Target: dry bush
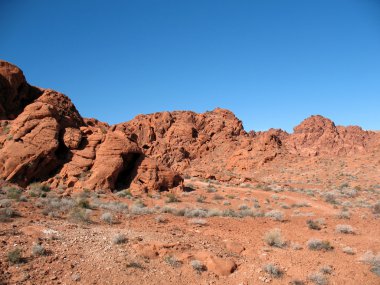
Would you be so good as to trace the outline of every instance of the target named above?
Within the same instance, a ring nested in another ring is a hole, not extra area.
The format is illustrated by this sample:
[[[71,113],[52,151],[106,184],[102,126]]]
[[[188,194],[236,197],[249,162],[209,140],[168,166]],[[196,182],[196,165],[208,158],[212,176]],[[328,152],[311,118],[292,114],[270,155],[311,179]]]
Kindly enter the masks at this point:
[[[270,246],[278,247],[280,248],[284,247],[286,243],[285,242],[282,237],[281,232],[281,230],[277,228],[275,228],[266,233],[264,237],[264,241]]]

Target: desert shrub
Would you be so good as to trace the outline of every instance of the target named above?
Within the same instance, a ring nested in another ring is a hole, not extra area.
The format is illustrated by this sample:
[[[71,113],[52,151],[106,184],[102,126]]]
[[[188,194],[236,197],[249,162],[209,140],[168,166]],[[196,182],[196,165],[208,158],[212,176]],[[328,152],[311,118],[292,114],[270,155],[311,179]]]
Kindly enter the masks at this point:
[[[193,224],[201,226],[207,225],[207,221],[203,219],[195,218],[188,221],[190,222],[188,223]]]
[[[265,212],[265,217],[269,217],[274,220],[277,221],[284,221],[284,213],[281,211],[276,210],[272,210],[270,211],[266,213]]]
[[[300,202],[291,204],[291,207],[294,208],[310,207],[310,204],[307,202],[304,201]]]
[[[310,239],[309,241],[308,239],[307,245],[310,250],[323,250],[328,251],[333,249],[329,241],[324,240],[324,241],[317,239]]]
[[[316,285],[327,285],[328,283],[328,281],[327,277],[323,275],[324,274],[317,272],[319,273],[316,273],[309,275],[309,280],[315,284]]]
[[[11,221],[11,218],[16,217],[19,215],[16,211],[9,207],[5,207],[7,208],[0,208],[0,222],[6,222]]]
[[[168,192],[167,197],[166,203],[173,203],[180,202],[180,201],[177,196],[173,193],[169,193]]]
[[[32,248],[32,255],[35,256],[42,256],[47,254],[47,252],[43,245],[39,244],[34,244]]]
[[[201,195],[197,197],[196,200],[197,202],[202,203],[206,200],[206,197],[202,195]]]
[[[156,216],[155,219],[157,223],[166,223],[167,221],[167,220],[164,216],[158,215],[160,216]]]
[[[22,263],[23,259],[22,256],[22,252],[20,248],[15,248],[7,253],[7,259],[9,263],[13,264],[17,264]]]
[[[79,197],[76,202],[77,202],[77,206],[81,208],[87,209],[91,209],[90,203],[88,199],[83,197]]]
[[[329,265],[324,265],[326,266],[322,266],[320,269],[320,272],[323,274],[332,274],[333,270],[333,268]]]
[[[282,203],[280,204],[281,208],[286,209],[290,209],[290,206],[289,205],[285,203]]]
[[[231,202],[226,200],[226,201],[223,202],[223,205],[227,206],[231,205]]]
[[[124,197],[130,198],[134,197],[133,196],[129,189],[125,189],[123,190],[122,190],[116,193],[117,196],[119,197],[126,198]]]
[[[128,211],[128,205],[124,203],[118,202],[111,202],[109,203],[100,203],[99,206],[100,208],[115,212],[123,213],[127,213]]]
[[[270,246],[278,247],[281,248],[285,246],[285,242],[282,237],[281,232],[281,230],[277,228],[271,230],[264,235],[264,241]]]
[[[0,208],[2,208],[11,207],[12,203],[12,200],[10,199],[1,199],[0,202]]]
[[[378,253],[375,255],[372,251],[368,251],[359,259],[360,261],[370,265],[371,267],[370,271],[378,276],[380,276],[380,253]]]
[[[223,211],[222,216],[225,217],[238,217],[239,215],[232,209],[227,209]]]
[[[167,213],[174,214],[176,210],[177,209],[168,206],[165,206],[161,208],[160,211],[162,213]]]
[[[131,262],[130,262],[126,264],[126,268],[129,268],[142,269],[140,270],[144,269],[143,265],[142,265],[138,262],[133,262],[135,261]]]
[[[112,243],[115,244],[122,244],[127,242],[127,238],[124,234],[118,233],[120,234],[116,234],[112,239]]]
[[[225,198],[221,195],[217,194],[216,193],[213,197],[214,200],[222,200]]]
[[[205,266],[201,261],[197,260],[192,260],[190,263],[190,264],[195,271],[199,273],[206,270],[206,267]]]
[[[12,199],[18,201],[19,201],[22,194],[22,190],[14,187],[4,187],[4,190],[6,190],[7,198]]]
[[[207,214],[207,217],[209,217],[222,216],[223,212],[218,209],[210,209]]]
[[[247,217],[254,217],[256,212],[255,212],[248,208],[249,209],[243,209],[239,210],[238,215],[238,216],[242,218]]]
[[[271,277],[276,278],[281,278],[283,274],[283,272],[280,267],[279,267],[276,265],[270,263],[263,266],[263,268],[264,272],[268,273]]]
[[[245,204],[243,204],[239,206],[238,209],[241,210],[246,210],[250,208]]]
[[[164,256],[164,261],[169,265],[174,268],[177,268],[181,266],[182,264],[182,262],[177,259],[173,256],[168,255],[170,256]]]
[[[354,234],[354,228],[353,230],[352,226],[348,225],[337,225],[336,228],[336,232],[346,234]]]
[[[217,189],[211,186],[210,185],[207,189],[208,194],[209,193],[213,193],[217,192]]]
[[[329,192],[325,194],[324,193],[324,198],[325,202],[332,204],[338,204],[337,198],[335,194],[330,192]]]
[[[310,229],[317,230],[321,230],[321,226],[320,225],[317,221],[313,220],[307,220],[306,222],[309,228]]]
[[[47,198],[45,199],[41,199],[40,201],[44,209],[42,210],[42,214],[54,217],[58,217],[67,213],[75,206],[75,204],[73,200],[65,198]]]
[[[91,220],[90,215],[92,211],[88,209],[78,208],[80,207],[75,207],[71,210],[69,218],[74,222],[83,223],[91,223]]]
[[[355,255],[356,252],[355,251],[353,248],[346,246],[348,247],[345,247],[341,250],[345,253],[351,255]]]
[[[186,209],[184,216],[187,217],[206,217],[207,215],[207,210],[201,209]]]
[[[337,218],[342,219],[350,219],[351,216],[349,211],[346,211],[344,210],[340,212],[337,216]]]
[[[380,214],[380,201],[378,202],[377,203],[373,205],[373,213],[376,214]]]
[[[29,185],[29,189],[34,192],[45,192],[45,193],[50,191],[51,189],[49,185],[38,182],[34,182]]]
[[[101,218],[102,221],[106,223],[111,224],[115,221],[113,221],[113,216],[110,212],[106,212],[102,214],[100,218]]]
[[[130,209],[130,213],[134,215],[143,215],[150,214],[154,212],[153,210],[145,206],[137,205],[133,204]]]

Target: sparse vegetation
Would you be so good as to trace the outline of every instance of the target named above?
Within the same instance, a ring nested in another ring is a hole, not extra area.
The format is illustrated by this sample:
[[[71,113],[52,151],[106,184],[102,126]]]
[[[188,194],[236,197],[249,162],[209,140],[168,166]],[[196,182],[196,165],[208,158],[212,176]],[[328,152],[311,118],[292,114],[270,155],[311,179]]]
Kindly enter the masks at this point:
[[[278,247],[281,248],[285,246],[285,244],[286,244],[281,235],[281,233],[280,229],[276,228],[275,228],[266,233],[264,237],[265,242],[270,246]]]
[[[43,245],[39,244],[34,244],[32,248],[32,255],[35,256],[42,256],[47,254],[47,252]]]
[[[320,272],[323,274],[332,274],[333,270],[333,268],[329,265],[324,265],[326,266],[322,266],[320,269]]]
[[[321,230],[321,226],[320,225],[317,221],[313,220],[307,220],[306,222],[309,228],[310,229],[317,230]]]
[[[353,248],[346,246],[348,247],[345,247],[341,250],[345,253],[351,255],[355,255],[356,253],[356,252]]]
[[[326,276],[325,276],[321,273],[318,272],[318,273],[311,274],[308,279],[316,285],[326,285],[328,284],[328,280]]]
[[[167,255],[169,256],[165,256],[164,259],[167,264],[174,268],[177,268],[181,266],[182,264],[183,263],[174,257],[175,256]]]
[[[201,261],[197,260],[192,260],[190,263],[190,264],[194,270],[198,273],[202,273],[201,272],[206,270],[206,268]]]
[[[196,201],[199,203],[203,203],[206,199],[206,197],[202,195],[201,195],[197,197]]]
[[[370,271],[378,276],[380,276],[380,253],[375,254],[371,251],[367,251],[359,260],[364,263],[369,264],[371,267]]]
[[[75,207],[71,210],[70,215],[70,219],[75,222],[84,223],[91,223],[91,217],[90,219],[91,210],[87,209],[79,208],[80,207]]]
[[[266,213],[265,212],[265,217],[269,217],[274,220],[277,221],[282,221],[280,222],[284,221],[284,213],[281,211],[276,210],[272,210],[270,211]]]
[[[283,273],[282,269],[278,266],[271,263],[264,265],[263,268],[264,272],[268,273],[271,277],[276,278],[281,278],[283,274]]]
[[[22,263],[23,259],[22,256],[22,252],[20,248],[15,248],[7,253],[7,258],[9,263],[13,264],[17,264]]]
[[[120,234],[117,234],[113,237],[112,242],[114,244],[119,245],[117,244],[122,244],[127,242],[127,238],[124,234],[118,233]]]
[[[177,196],[173,193],[169,193],[168,195],[167,193],[167,198],[166,203],[173,203],[180,202],[180,201]]]
[[[109,225],[113,224],[114,221],[113,216],[110,212],[106,212],[101,215],[101,220],[106,223],[111,224]]]
[[[353,228],[351,227],[353,226],[347,225],[337,225],[336,228],[336,232],[346,234],[354,234],[355,232]]]
[[[325,240],[314,239],[310,239],[307,243],[308,248],[311,250],[322,250],[329,251],[333,249],[333,246],[331,246],[330,242]]]

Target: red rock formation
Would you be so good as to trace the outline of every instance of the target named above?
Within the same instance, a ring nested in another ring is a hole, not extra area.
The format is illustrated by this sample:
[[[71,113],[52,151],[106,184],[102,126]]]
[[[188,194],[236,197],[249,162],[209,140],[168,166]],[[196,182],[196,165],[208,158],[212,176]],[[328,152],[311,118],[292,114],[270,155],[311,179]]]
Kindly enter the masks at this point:
[[[146,191],[151,190],[167,190],[182,184],[182,178],[170,169],[158,163],[153,159],[145,156],[141,148],[128,135],[94,119],[83,119],[68,97],[55,91],[47,89],[41,89],[28,85],[21,70],[8,62],[0,61],[0,116],[1,120],[0,151],[0,177],[24,186],[35,180],[47,180],[54,187],[60,187],[78,189],[95,189],[114,190],[123,187],[131,187]]]
[[[201,114],[188,111],[164,112],[137,116],[131,121],[111,126],[93,119],[83,119],[67,96],[52,90],[35,88],[27,84],[21,70],[6,62],[0,61],[0,133],[0,177],[24,185],[34,180],[47,180],[52,186],[76,189],[93,189],[116,190],[128,187],[145,191],[156,190],[165,190],[181,185],[182,180],[177,173],[239,183],[256,180],[256,171],[264,167],[278,167],[276,160],[289,162],[312,157],[356,155],[370,152],[379,147],[380,134],[363,130],[359,127],[346,127],[336,126],[332,121],[321,116],[312,116],[293,129],[294,133],[290,134],[278,129],[271,129],[265,132],[245,132],[241,123],[232,112],[220,108]]]

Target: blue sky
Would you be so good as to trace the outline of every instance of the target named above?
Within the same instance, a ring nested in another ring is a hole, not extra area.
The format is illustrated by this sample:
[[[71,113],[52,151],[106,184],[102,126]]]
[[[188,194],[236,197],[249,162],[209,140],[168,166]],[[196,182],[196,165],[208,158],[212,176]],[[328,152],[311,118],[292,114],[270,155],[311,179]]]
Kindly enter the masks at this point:
[[[311,114],[321,114],[343,125],[357,124],[366,129],[380,129],[380,0],[264,0],[258,1],[188,0],[83,1],[77,0],[54,1],[46,0],[0,0],[1,18],[0,57],[21,67],[30,83],[37,86],[55,89],[68,95],[84,117],[94,117],[111,124],[131,120],[136,114],[168,110],[191,110],[202,112],[219,107],[230,109],[242,120],[246,130],[265,130],[271,127],[289,130]]]

